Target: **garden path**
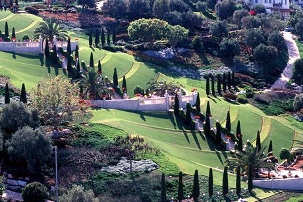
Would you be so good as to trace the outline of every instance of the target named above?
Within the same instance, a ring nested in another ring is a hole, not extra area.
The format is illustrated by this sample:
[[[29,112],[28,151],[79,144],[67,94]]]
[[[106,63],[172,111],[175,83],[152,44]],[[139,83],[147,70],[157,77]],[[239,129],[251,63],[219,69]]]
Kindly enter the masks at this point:
[[[271,89],[277,88],[281,89],[285,88],[286,83],[289,81],[293,74],[292,67],[293,69],[293,64],[295,60],[300,58],[299,51],[295,41],[292,36],[291,32],[283,32],[283,36],[286,42],[287,48],[288,48],[289,58],[288,62],[285,68],[282,73],[280,78],[271,86]]]
[[[8,15],[4,18],[2,19],[0,19],[0,21],[4,21],[9,19],[13,17],[15,14],[12,13]]]
[[[20,30],[15,33],[17,34],[23,32],[32,28],[38,24],[39,23],[41,22],[37,20],[33,20],[30,24],[23,29]]]

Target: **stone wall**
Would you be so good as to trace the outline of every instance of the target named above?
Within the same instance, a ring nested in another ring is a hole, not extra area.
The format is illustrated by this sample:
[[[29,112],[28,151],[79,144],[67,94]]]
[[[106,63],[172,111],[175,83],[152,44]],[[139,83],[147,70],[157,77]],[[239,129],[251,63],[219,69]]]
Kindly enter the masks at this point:
[[[21,177],[17,178],[10,174],[4,172],[3,175],[3,182],[5,186],[6,189],[16,192],[21,192],[24,187],[26,186],[29,181],[29,177]]]
[[[257,180],[253,180],[253,185],[256,186],[269,189],[285,190],[302,191],[303,189],[303,178],[288,178],[286,179],[271,179]]]

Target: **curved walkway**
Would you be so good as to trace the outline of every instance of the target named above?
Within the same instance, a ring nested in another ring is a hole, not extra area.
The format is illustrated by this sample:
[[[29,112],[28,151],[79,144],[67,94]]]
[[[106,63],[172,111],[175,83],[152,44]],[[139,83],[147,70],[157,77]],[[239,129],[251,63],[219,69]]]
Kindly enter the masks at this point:
[[[140,62],[133,62],[133,64],[130,70],[125,74],[125,78],[127,79],[131,77],[132,75],[136,73],[136,71],[140,68],[141,64]],[[123,78],[124,77],[122,77],[118,79],[118,82],[122,82]]]
[[[264,117],[263,115],[262,120],[262,127],[260,133],[260,139],[262,143],[265,140],[269,133],[271,129],[271,120],[273,120],[269,117]]]
[[[289,59],[287,65],[283,71],[280,78],[271,86],[271,89],[278,88],[282,89],[285,88],[286,83],[289,81],[293,74],[292,67],[293,69],[293,64],[295,60],[300,58],[299,51],[295,41],[292,37],[292,36],[291,32],[283,32],[283,36],[286,42],[288,50],[289,55]]]
[[[8,15],[4,18],[2,19],[0,19],[0,21],[4,21],[9,19],[13,17],[15,15],[12,13]]]
[[[37,24],[41,22],[37,20],[33,20],[29,25],[22,29],[16,32],[16,34],[23,32],[30,29],[36,25]]]

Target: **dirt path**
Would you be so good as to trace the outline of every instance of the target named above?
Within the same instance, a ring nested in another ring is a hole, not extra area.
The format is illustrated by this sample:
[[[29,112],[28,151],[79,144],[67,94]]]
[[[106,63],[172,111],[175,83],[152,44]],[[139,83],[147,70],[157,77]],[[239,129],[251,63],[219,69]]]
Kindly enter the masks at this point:
[[[291,32],[283,32],[283,36],[286,42],[288,50],[289,56],[289,60],[281,76],[271,87],[271,89],[278,88],[282,89],[285,88],[286,83],[289,81],[293,74],[292,67],[293,69],[293,64],[295,60],[300,58],[299,51],[295,41],[292,37],[292,36]]]

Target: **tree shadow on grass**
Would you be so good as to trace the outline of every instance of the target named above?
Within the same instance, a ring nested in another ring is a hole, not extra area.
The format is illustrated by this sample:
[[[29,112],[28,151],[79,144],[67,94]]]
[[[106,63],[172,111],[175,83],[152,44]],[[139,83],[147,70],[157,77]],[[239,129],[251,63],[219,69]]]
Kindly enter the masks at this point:
[[[196,132],[192,130],[191,133],[197,146],[199,149],[200,150],[201,150],[201,146],[197,137],[197,136]]]
[[[215,99],[211,96],[206,96],[213,101],[215,103],[217,103],[216,99]]]
[[[43,53],[39,53],[39,55],[40,65],[43,66],[44,64],[44,54]]]
[[[140,113],[140,117],[145,123],[146,121],[146,117],[145,119],[144,112],[142,110]]]
[[[168,114],[168,116],[174,127],[176,130],[176,126],[175,115],[174,117],[172,112],[167,112]]]
[[[190,144],[190,142],[188,136],[187,131],[183,129],[183,133],[188,143]]]
[[[14,60],[15,58],[16,60],[16,53],[14,51],[12,56]]]

